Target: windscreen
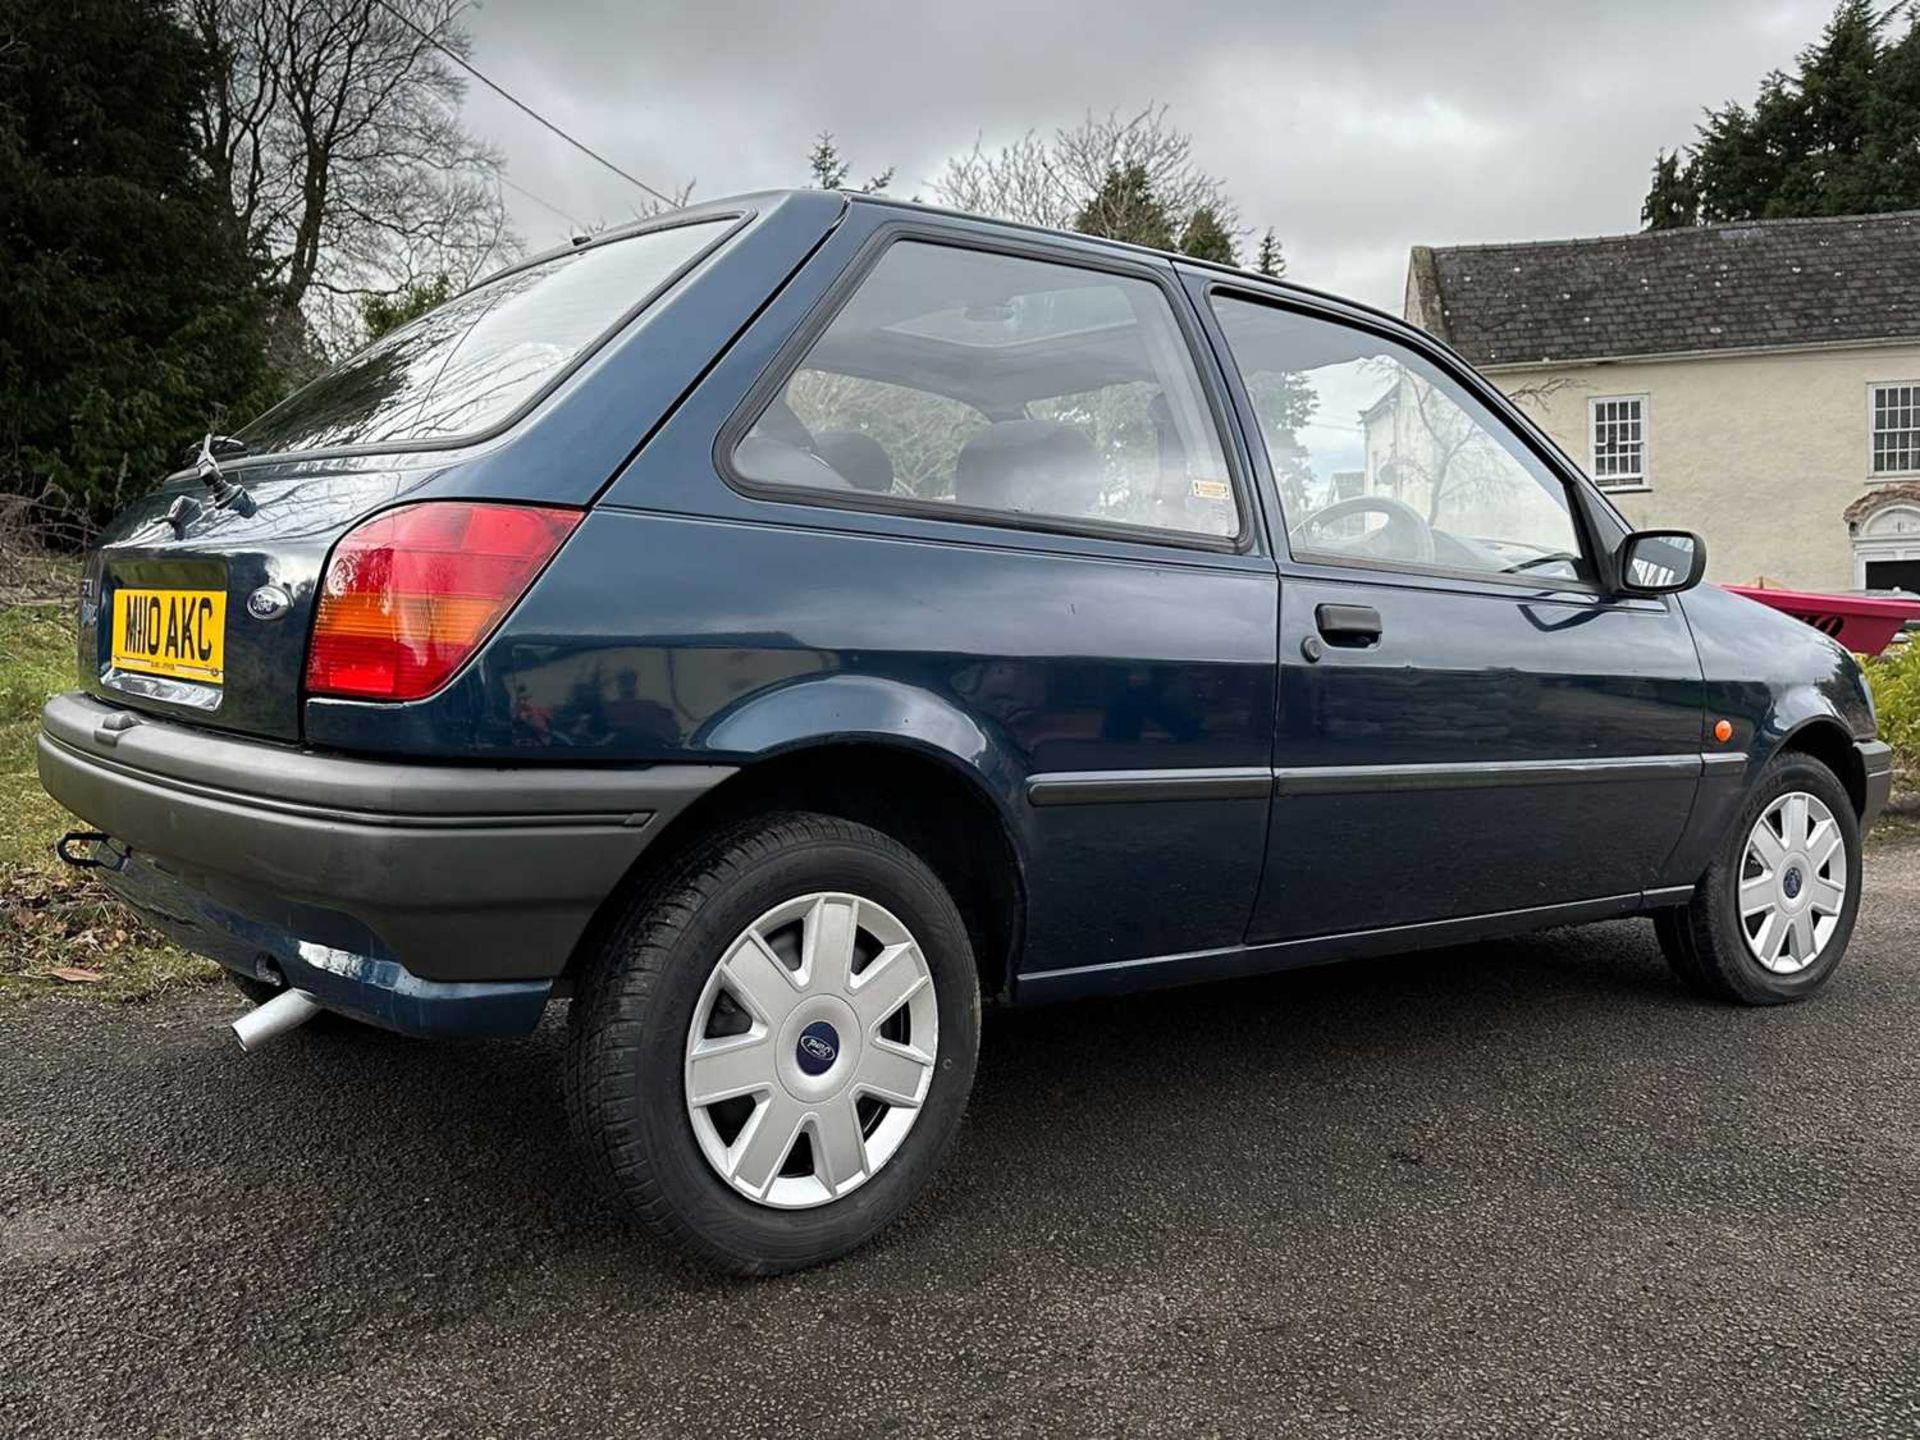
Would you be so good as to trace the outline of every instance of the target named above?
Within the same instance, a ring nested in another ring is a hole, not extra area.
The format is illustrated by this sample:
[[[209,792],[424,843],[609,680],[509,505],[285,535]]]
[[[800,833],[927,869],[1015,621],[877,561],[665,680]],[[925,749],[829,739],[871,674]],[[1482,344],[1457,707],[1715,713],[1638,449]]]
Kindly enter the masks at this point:
[[[720,219],[638,234],[564,254],[484,283],[368,346],[244,428],[238,436],[253,454],[449,439],[485,432],[514,414],[725,231],[731,220]]]

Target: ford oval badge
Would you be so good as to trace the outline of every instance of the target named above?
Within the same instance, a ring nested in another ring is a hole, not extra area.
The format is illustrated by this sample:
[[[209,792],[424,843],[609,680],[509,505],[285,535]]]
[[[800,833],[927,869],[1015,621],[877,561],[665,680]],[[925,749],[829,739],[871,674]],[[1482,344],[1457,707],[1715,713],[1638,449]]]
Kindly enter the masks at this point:
[[[285,616],[291,608],[291,599],[286,591],[275,585],[264,585],[250,593],[246,601],[247,612],[254,618],[263,621],[277,620]]]
[[[808,1025],[798,1038],[796,1060],[801,1071],[808,1076],[819,1076],[832,1067],[839,1054],[839,1038],[832,1024],[822,1021]]]

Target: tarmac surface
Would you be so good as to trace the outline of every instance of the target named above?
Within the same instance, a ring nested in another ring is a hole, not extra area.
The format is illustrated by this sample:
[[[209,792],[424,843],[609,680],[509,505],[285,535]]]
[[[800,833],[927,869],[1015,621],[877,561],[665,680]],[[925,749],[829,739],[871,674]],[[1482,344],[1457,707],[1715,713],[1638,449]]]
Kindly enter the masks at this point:
[[[0,1435],[801,1435],[829,1440],[871,1435],[1920,1436],[1920,844],[1870,852],[1865,906],[1849,959],[1820,1000],[1772,1012],[1706,1005],[1675,988],[1642,921],[1145,997],[988,1015],[976,1100],[942,1179],[878,1244],[823,1270],[773,1281],[730,1282],[688,1268],[599,1206],[569,1145],[560,1096],[562,1023],[521,1042],[427,1044],[321,1022],[249,1057],[224,1027],[239,1004],[222,989],[129,1009],[42,1001],[0,1009]]]

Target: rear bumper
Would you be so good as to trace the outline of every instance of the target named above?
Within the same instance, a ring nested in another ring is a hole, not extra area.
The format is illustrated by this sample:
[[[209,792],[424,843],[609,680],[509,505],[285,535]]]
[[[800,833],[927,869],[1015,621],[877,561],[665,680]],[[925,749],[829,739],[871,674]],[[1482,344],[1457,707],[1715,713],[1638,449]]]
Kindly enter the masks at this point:
[[[732,772],[726,767],[569,768],[424,765],[325,755],[219,735],[115,709],[71,693],[48,702],[36,752],[42,784],[65,807],[113,839],[98,855],[110,886],[186,946],[247,974],[277,973],[329,1006],[402,1029],[455,1029],[409,1010],[440,1000],[489,1014],[475,986],[535,987],[542,1001],[592,916],[665,822]]]
[[[93,858],[117,896],[175,943],[214,960],[233,971],[303,991],[324,1008],[403,1033],[424,1036],[524,1035],[536,1026],[555,985],[551,978],[468,982],[423,980],[394,960],[333,948],[229,908],[192,883],[168,872],[163,863],[109,842],[96,845]]]
[[[1860,827],[1863,834],[1875,822],[1890,797],[1893,779],[1893,756],[1891,744],[1876,740],[1855,743],[1862,761],[1865,784],[1865,801],[1861,817]]]

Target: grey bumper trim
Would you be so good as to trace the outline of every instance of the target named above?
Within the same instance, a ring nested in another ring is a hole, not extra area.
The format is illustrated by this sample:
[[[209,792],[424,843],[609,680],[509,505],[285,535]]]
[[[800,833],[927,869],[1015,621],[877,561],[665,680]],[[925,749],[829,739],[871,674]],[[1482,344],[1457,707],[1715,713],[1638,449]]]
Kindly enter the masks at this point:
[[[1874,824],[1890,797],[1893,783],[1893,749],[1887,742],[1872,740],[1855,743],[1862,761],[1865,784],[1865,798],[1860,825],[1863,833]]]
[[[174,789],[225,791],[254,804],[272,803],[379,825],[420,821],[450,825],[508,817],[531,818],[650,811],[659,790],[692,786],[698,794],[702,777],[732,773],[701,766],[659,766],[643,769],[407,763],[310,752],[286,744],[233,737],[118,710],[77,692],[49,700],[41,718],[45,735],[79,753],[115,763]]]
[[[471,981],[547,978],[560,972],[590,917],[666,821],[734,772],[731,767],[490,767],[387,762],[316,753],[218,735],[151,718],[107,729],[106,718],[125,714],[86,697],[67,694],[48,703],[36,753],[43,785],[66,808],[223,906],[317,944],[395,960],[422,980]]]

